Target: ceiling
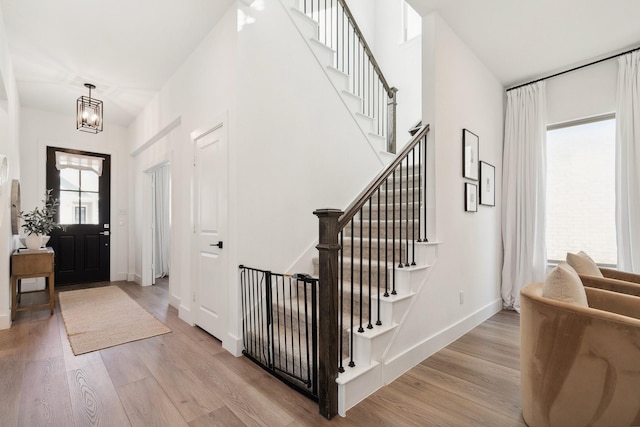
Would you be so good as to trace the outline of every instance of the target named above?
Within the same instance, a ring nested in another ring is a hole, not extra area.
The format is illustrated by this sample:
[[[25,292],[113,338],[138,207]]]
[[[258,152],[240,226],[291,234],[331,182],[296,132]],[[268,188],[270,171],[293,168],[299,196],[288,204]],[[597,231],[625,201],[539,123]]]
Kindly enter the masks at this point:
[[[0,0],[22,106],[73,115],[77,97],[89,94],[83,83],[88,82],[97,86],[92,95],[105,102],[105,119],[126,127],[215,25],[234,0],[55,0]],[[408,0],[423,17],[436,10],[506,87],[640,44],[640,0],[535,0]]]
[[[407,0],[423,16],[436,11],[506,87],[560,71],[640,45],[640,1],[636,0],[481,0]]]
[[[91,95],[104,101],[104,119],[126,127],[218,22],[233,0],[23,0],[0,0],[0,7],[2,12],[22,106],[75,116],[75,102],[80,95],[88,95],[88,90],[83,85],[87,82],[97,85]]]

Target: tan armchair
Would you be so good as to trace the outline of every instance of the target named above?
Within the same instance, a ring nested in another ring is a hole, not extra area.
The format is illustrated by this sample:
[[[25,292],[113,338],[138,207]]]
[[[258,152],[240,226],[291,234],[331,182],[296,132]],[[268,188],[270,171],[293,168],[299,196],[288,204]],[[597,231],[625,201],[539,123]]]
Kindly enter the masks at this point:
[[[582,274],[579,275],[582,281],[584,286],[619,292],[631,295],[640,296],[640,274],[636,274],[613,269],[599,268],[604,277],[600,277]]]
[[[525,286],[521,292],[521,381],[523,417],[530,427],[557,426],[640,426],[640,298],[634,296],[585,287],[589,308],[542,297],[542,282]]]

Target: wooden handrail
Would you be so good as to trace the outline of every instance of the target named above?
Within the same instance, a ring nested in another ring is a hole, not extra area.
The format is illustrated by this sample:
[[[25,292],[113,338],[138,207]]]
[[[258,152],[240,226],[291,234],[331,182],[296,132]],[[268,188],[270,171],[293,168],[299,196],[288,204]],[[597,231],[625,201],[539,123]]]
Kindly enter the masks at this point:
[[[416,146],[429,130],[429,124],[422,126],[421,129],[396,157],[374,180],[368,187],[364,189],[356,199],[351,203],[340,217],[338,221],[338,231],[341,231],[360,210],[364,205],[400,164],[412,149]]]

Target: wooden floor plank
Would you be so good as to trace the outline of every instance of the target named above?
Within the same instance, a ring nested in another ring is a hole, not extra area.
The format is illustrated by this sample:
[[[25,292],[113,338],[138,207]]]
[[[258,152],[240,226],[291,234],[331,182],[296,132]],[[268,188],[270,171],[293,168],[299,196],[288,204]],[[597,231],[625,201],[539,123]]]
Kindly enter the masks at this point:
[[[140,352],[141,346],[140,341],[136,341],[102,350],[99,353],[115,387],[122,385],[138,381],[153,376],[141,358]]]
[[[67,376],[73,411],[75,426],[130,426],[129,421],[109,375],[103,363],[101,362],[88,365],[84,368],[67,371]]]
[[[189,423],[189,427],[243,427],[247,426],[227,407],[221,407],[221,408],[202,416]]]
[[[133,427],[154,426],[160,427],[164,426],[171,427],[187,427],[188,425],[154,378],[147,378],[136,382],[123,385],[118,388],[118,394],[124,406],[126,412]]]
[[[73,417],[64,361],[62,356],[45,360],[30,361],[25,364],[18,425],[31,426],[54,426],[73,425]]]
[[[12,357],[0,358],[0,426],[16,426],[18,423],[23,384],[25,364],[25,360],[14,360]],[[11,352],[11,356],[15,354]]]

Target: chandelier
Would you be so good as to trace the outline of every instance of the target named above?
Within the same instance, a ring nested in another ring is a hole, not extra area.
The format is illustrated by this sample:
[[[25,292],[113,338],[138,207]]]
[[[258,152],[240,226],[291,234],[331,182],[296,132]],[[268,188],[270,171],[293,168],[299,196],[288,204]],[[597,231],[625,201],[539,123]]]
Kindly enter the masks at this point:
[[[97,133],[103,130],[103,101],[91,97],[91,90],[96,88],[96,86],[90,83],[86,83],[83,85],[89,89],[89,97],[83,96],[77,99],[77,129],[81,131],[98,134]]]

